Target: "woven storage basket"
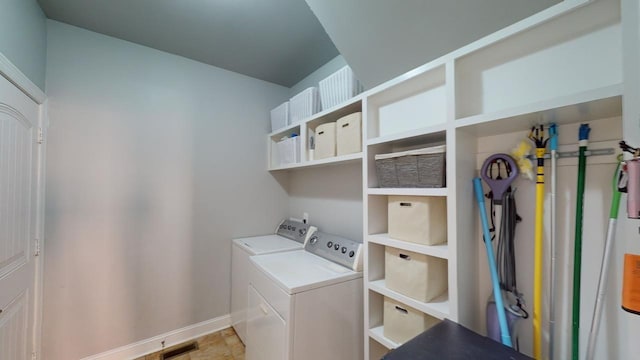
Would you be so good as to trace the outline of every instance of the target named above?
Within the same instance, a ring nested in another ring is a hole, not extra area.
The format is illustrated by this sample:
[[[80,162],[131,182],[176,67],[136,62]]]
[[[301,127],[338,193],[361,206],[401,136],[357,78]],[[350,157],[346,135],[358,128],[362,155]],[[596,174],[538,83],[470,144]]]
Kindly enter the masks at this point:
[[[409,151],[386,154],[375,155],[376,171],[378,182],[378,186],[382,188],[395,187],[437,188],[446,186],[445,173],[445,165],[446,145],[438,146]]]

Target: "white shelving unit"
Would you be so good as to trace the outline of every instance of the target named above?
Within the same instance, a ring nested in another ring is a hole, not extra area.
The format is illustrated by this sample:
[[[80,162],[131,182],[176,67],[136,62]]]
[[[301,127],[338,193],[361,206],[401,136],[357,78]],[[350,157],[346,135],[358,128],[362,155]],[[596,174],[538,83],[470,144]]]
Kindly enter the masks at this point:
[[[381,346],[391,350],[399,345],[385,337],[382,310],[383,296],[388,297],[440,319],[447,318],[483,333],[483,319],[478,315],[486,301],[481,284],[483,267],[479,230],[476,226],[477,210],[474,201],[471,179],[477,175],[478,161],[487,157],[482,153],[485,142],[499,148],[499,135],[520,132],[524,135],[532,125],[554,121],[561,126],[570,128],[579,122],[620,118],[621,112],[622,78],[617,64],[605,54],[594,54],[597,58],[582,67],[567,66],[563,59],[583,53],[603,51],[615,43],[619,25],[616,20],[614,3],[595,3],[582,7],[584,2],[565,2],[538,15],[434,61],[380,86],[365,94],[367,129],[363,169],[364,181],[365,283],[365,349],[369,351],[367,359],[379,359]],[[447,144],[447,187],[442,189],[377,189],[374,155],[379,153],[392,152],[398,149]],[[442,196],[447,198],[447,217],[448,241],[446,245],[426,246],[390,239],[386,233],[386,199],[387,195]],[[385,285],[384,246],[388,246],[446,259],[448,263],[448,292],[427,304],[420,302],[391,290]],[[388,131],[389,124],[410,112],[409,102],[420,120],[411,121],[412,128],[404,121],[395,133]],[[598,30],[593,30],[592,22],[596,13],[605,14]],[[410,100],[417,97],[427,99],[428,109]],[[508,151],[514,144],[502,144],[503,151]],[[535,45],[523,51],[523,43]],[[526,338],[524,348],[526,353],[530,339]],[[563,63],[551,69],[561,57]],[[543,78],[548,84],[538,85]],[[386,123],[384,133],[381,128],[381,123]],[[551,74],[551,79],[540,74]]]
[[[268,138],[268,146],[269,154],[267,168],[270,171],[288,170],[300,168],[304,168],[348,163],[362,160],[363,154],[359,153],[345,155],[322,159],[310,160],[309,151],[309,132],[314,129],[319,125],[330,122],[334,122],[344,116],[353,113],[362,111],[362,95],[358,95],[344,103],[316,114],[295,124],[290,125],[284,128],[271,133]],[[283,137],[289,136],[294,133],[301,137],[300,145],[301,161],[293,164],[280,165],[276,148],[276,143]]]
[[[616,1],[606,0],[598,1],[568,0],[376,87],[343,104],[268,136],[271,142],[288,133],[299,131],[302,137],[302,163],[279,167],[268,165],[271,171],[362,161],[364,263],[365,359],[378,359],[399,344],[384,337],[383,298],[388,297],[438,319],[447,318],[479,332],[483,332],[484,281],[481,274],[485,271],[475,203],[471,181],[489,151],[509,151],[515,144],[510,141],[518,136],[524,137],[532,125],[555,122],[568,133],[581,122],[593,122],[604,135],[594,141],[594,146],[610,146],[622,136],[615,130],[621,128],[623,81],[620,58],[610,54],[621,54],[619,8]],[[415,244],[389,238],[387,222],[387,199],[395,195],[447,198],[447,244],[433,246]],[[434,189],[402,188],[380,188],[376,177],[375,154],[446,144],[446,187]],[[448,291],[430,302],[421,302],[389,289],[385,280],[385,246],[445,259],[448,265]],[[307,131],[319,125],[355,111],[363,111],[363,153],[315,161],[307,161]],[[526,354],[531,347],[529,338],[523,338],[521,348]],[[556,358],[567,357],[559,348]],[[597,162],[605,165],[613,156]],[[566,342],[565,338],[557,338],[556,343]],[[575,144],[573,138],[564,144]]]

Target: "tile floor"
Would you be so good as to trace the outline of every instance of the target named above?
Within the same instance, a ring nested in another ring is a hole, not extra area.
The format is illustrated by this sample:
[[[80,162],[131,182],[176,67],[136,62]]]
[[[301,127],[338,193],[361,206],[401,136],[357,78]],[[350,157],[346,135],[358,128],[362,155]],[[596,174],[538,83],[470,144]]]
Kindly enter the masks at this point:
[[[198,350],[192,351],[176,357],[171,358],[171,360],[244,360],[245,349],[243,344],[233,329],[234,328],[228,328],[196,339],[195,340],[198,344]],[[163,351],[151,354],[141,357],[135,360],[160,360],[162,354],[192,342],[191,341],[168,348]]]

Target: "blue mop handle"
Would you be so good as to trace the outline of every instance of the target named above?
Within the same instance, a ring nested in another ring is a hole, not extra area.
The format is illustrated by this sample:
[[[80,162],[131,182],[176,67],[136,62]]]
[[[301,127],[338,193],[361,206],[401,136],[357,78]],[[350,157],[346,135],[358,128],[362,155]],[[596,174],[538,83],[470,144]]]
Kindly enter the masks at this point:
[[[492,245],[484,199],[484,195],[480,177],[475,177],[473,182],[476,198],[479,206],[482,224],[484,239],[492,282],[494,297],[496,304],[497,311],[500,328],[502,343],[507,346],[512,347],[512,343],[508,328],[505,310],[502,297],[494,254]]]

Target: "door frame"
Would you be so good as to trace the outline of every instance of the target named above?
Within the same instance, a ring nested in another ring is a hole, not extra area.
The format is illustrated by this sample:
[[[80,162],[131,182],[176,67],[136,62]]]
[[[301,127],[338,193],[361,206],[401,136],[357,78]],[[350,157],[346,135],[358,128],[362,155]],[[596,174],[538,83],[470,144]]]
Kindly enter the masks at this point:
[[[35,263],[34,296],[34,304],[33,308],[29,310],[33,320],[32,351],[37,354],[37,358],[41,358],[43,293],[44,236],[44,222],[46,166],[46,135],[49,124],[47,98],[44,92],[37,86],[5,56],[0,51],[0,74],[13,84],[26,95],[39,105],[39,113],[38,126],[41,130],[39,141],[41,145],[38,148],[37,159],[38,165],[36,177],[37,184],[36,199],[36,237],[38,245],[38,249],[33,249],[39,253],[33,258]]]

